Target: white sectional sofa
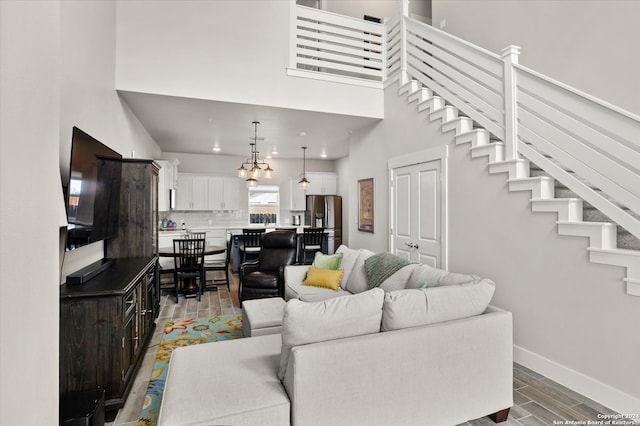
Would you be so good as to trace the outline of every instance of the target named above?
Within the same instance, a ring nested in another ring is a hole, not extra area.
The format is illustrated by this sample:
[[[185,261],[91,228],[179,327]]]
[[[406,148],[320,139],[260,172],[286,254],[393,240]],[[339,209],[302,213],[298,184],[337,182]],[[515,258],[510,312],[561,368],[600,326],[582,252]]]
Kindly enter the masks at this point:
[[[512,313],[488,305],[493,293],[494,283],[471,275],[455,274],[418,265],[408,265],[394,273],[376,288],[353,291],[360,283],[348,280],[364,278],[358,259],[362,252],[343,257],[345,271],[350,268],[342,290],[311,291],[296,281],[304,267],[287,267],[287,303],[284,309],[281,333],[181,348],[174,351],[170,364],[158,424],[162,426],[195,425],[408,425],[455,425],[473,419],[493,414],[496,421],[504,421],[512,404]],[[426,288],[416,285],[421,280],[429,284]]]

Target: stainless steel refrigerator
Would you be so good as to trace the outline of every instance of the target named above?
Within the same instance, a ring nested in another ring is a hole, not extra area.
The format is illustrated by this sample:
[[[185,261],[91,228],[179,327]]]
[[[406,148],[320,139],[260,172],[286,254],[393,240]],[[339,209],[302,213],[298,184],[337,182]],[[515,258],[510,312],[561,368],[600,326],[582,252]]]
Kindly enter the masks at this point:
[[[342,198],[338,195],[306,195],[306,201],[305,224],[313,228],[324,228],[328,234],[327,253],[332,254],[342,243]]]

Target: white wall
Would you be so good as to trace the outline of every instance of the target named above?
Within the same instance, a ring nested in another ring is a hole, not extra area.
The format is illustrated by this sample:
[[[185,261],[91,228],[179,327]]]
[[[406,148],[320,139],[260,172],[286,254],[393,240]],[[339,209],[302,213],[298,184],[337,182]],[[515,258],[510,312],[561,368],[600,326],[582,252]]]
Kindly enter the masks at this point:
[[[323,9],[335,13],[358,18],[363,18],[364,14],[382,19],[387,18],[394,18],[401,15],[401,0],[379,0],[375,1],[365,0],[323,0]]]
[[[65,181],[68,176],[73,126],[76,126],[127,158],[159,158],[161,150],[128,107],[115,91],[116,36],[115,32],[116,6],[114,2],[108,1],[99,2],[93,1],[69,0],[61,3],[61,18],[60,81],[61,107],[59,136],[60,140],[60,169]],[[102,243],[100,242],[65,253],[61,280],[64,281],[66,275],[103,257]]]
[[[289,65],[289,12],[290,2],[278,0],[225,0],[190,2],[169,0],[163,1],[125,1],[117,2],[118,19],[117,88],[121,90],[203,99],[382,118],[383,90],[346,84],[321,82],[312,79],[287,76],[286,70]]]
[[[58,48],[60,24],[60,1],[0,1],[0,151],[0,425],[44,425],[57,423],[58,403],[58,288],[59,201],[62,196],[58,166],[59,99]]]
[[[161,151],[116,94],[114,89],[115,49],[115,2],[45,1],[0,1],[0,8],[0,83],[0,177],[0,425],[49,425],[58,422],[58,358],[60,257],[61,237],[59,219],[63,209],[61,175],[67,175],[72,126],[76,125],[126,156],[134,150],[137,157],[156,157]],[[83,249],[73,252],[79,265],[83,263]],[[37,401],[37,409],[30,409],[30,401]]]
[[[640,116],[640,81],[637,77],[640,71],[640,58],[635,53],[637,40],[640,39],[640,26],[636,25],[640,13],[640,2],[621,0],[566,0],[544,1],[514,0],[433,0],[433,25],[439,27],[442,20],[447,20],[444,30],[496,53],[509,44],[521,46],[520,64],[528,67],[636,114]]]
[[[640,412],[640,382],[638,378],[637,355],[640,351],[640,341],[636,338],[640,321],[640,298],[626,295],[623,268],[588,263],[585,238],[557,236],[554,214],[531,214],[528,193],[507,193],[506,175],[488,175],[486,158],[472,160],[467,146],[456,147],[452,142],[452,132],[441,136],[438,123],[430,124],[423,113],[418,115],[415,104],[407,104],[406,97],[397,96],[398,85],[394,84],[386,90],[385,121],[352,136],[349,159],[339,162],[339,170],[350,169],[349,181],[340,183],[350,189],[348,204],[348,245],[380,251],[388,248],[387,223],[388,219],[387,158],[445,144],[450,144],[449,173],[449,270],[492,278],[498,286],[492,303],[512,311],[514,315],[514,340],[517,360],[622,413]],[[356,180],[371,176],[375,177],[375,234],[358,232],[355,223],[357,209]]]

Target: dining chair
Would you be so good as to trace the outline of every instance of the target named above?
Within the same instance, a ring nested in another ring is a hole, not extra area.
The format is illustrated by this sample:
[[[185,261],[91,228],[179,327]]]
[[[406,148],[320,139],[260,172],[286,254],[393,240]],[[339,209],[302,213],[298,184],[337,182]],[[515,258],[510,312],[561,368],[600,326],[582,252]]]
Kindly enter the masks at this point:
[[[224,259],[205,259],[204,265],[205,273],[205,279],[206,277],[206,273],[210,271],[223,271],[225,274],[225,278],[214,278],[211,280],[205,280],[205,288],[206,290],[206,285],[209,281],[214,285],[213,289],[217,290],[216,285],[222,283],[226,283],[227,288],[230,292],[229,268],[231,248],[232,242],[230,238],[227,243],[225,257]]]
[[[254,228],[245,228],[243,231],[242,240],[239,246],[239,249],[242,255],[242,263],[246,263],[247,259],[254,260],[260,252],[262,248],[263,237],[267,229],[262,228],[258,229]]]
[[[301,248],[301,259],[298,261],[303,264],[312,264],[315,253],[322,250],[322,246],[325,236],[324,228],[304,228],[303,230]],[[309,256],[310,252],[312,256]]]
[[[204,259],[205,239],[173,239],[174,255],[174,286],[176,302],[178,304],[179,291],[181,287],[185,290],[185,298],[187,293],[194,283],[199,283],[196,292],[198,302],[202,293],[205,280]]]
[[[206,232],[193,232],[189,231],[184,238],[185,239],[206,239]]]

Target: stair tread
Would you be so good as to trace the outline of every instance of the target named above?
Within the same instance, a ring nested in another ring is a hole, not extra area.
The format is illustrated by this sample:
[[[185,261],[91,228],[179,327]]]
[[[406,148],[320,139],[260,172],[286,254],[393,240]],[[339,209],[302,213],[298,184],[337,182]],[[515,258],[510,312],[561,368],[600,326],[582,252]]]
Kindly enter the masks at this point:
[[[638,250],[632,250],[620,248],[601,248],[587,247],[588,252],[589,251],[602,252],[617,253],[622,255],[626,255],[631,256],[640,257],[640,251]]]

